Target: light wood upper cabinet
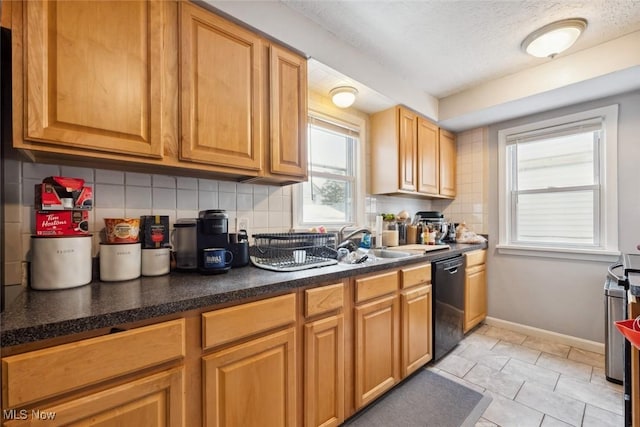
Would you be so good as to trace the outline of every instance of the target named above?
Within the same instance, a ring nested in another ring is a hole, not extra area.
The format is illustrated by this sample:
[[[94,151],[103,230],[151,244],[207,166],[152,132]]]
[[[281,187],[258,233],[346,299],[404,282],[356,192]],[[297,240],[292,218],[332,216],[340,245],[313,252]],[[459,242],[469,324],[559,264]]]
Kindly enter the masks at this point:
[[[189,161],[258,171],[261,167],[261,141],[260,122],[262,115],[260,97],[262,92],[261,83],[261,38],[256,34],[192,4],[180,2],[180,16],[181,120],[180,159]]]
[[[416,191],[417,187],[416,183],[417,175],[416,159],[417,157],[416,147],[417,141],[417,116],[412,112],[403,108],[398,108],[399,120],[399,136],[398,140],[399,152],[399,175],[400,189],[407,191]]]
[[[162,94],[163,64],[163,40],[162,25],[164,2],[158,1],[123,2],[119,1],[92,2],[88,1],[29,1],[14,5],[13,16],[20,16],[20,9],[24,8],[24,55],[20,58],[20,35],[14,34],[14,48],[24,67],[24,73],[14,73],[14,110],[20,110],[15,119],[23,118],[23,131],[16,134],[17,148],[22,148],[22,138],[40,142],[44,150],[56,150],[48,147],[60,147],[159,158],[163,155],[162,139],[164,110],[168,107]],[[18,22],[14,29],[19,30],[23,22]]]
[[[305,179],[307,175],[307,60],[302,57],[275,45],[270,45],[270,173],[284,175]]]
[[[440,128],[440,154],[439,158],[440,162],[439,166],[440,174],[440,194],[444,196],[455,197],[456,193],[456,158],[457,154],[455,134]]]
[[[261,34],[216,14],[205,6],[186,1],[155,0],[50,1],[12,1],[10,6],[3,6],[3,21],[12,27],[12,65],[13,147],[22,151],[35,161],[60,162],[98,158],[105,161],[104,166],[126,170],[133,165],[137,170],[157,173],[159,167],[194,176],[282,184],[304,181],[307,176],[307,61],[303,55],[281,46]]]
[[[440,128],[423,117],[402,106],[392,108],[371,115],[371,153],[372,159],[371,194],[396,194],[437,198],[454,198],[456,183],[455,181],[456,147],[455,135]]]
[[[438,194],[440,187],[440,159],[439,128],[434,124],[423,118],[418,117],[417,126],[417,163],[418,175],[417,190],[419,193],[432,194]]]

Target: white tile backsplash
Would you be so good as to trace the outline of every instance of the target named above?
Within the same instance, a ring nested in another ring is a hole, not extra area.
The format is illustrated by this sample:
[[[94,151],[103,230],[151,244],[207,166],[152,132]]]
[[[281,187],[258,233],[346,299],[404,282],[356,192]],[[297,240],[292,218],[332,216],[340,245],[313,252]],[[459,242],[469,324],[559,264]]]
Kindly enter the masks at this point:
[[[190,189],[177,189],[177,210],[181,211],[189,210],[198,211],[198,191]]]
[[[85,181],[85,185],[91,185],[94,181],[94,169],[90,168],[83,167],[67,166],[61,166],[61,176],[77,178],[83,179]]]
[[[178,189],[198,190],[198,179],[194,178],[184,177],[177,177],[176,184]]]
[[[200,190],[198,194],[198,210],[217,209],[218,207],[218,193],[210,191],[204,191]]]
[[[227,211],[234,211],[237,209],[236,204],[236,193],[224,192],[220,191],[218,194],[218,208]],[[222,189],[222,186],[218,188]]]
[[[218,191],[220,192],[235,193],[236,191],[236,184],[237,183],[233,182],[220,181],[218,184]]]
[[[97,169],[95,171],[95,183],[116,184],[120,184],[120,185],[124,184],[124,172],[118,171]]]
[[[145,209],[149,210],[152,206],[152,196],[150,187],[143,187],[126,185],[125,190],[125,209]]]
[[[130,172],[126,172],[125,177],[125,182],[127,186],[151,187],[151,175],[149,174],[136,173]]]
[[[172,176],[162,175],[153,175],[152,180],[152,186],[155,188],[163,188],[176,189],[176,178]]]
[[[176,201],[176,192],[175,188],[158,188],[154,187],[152,190],[152,206],[154,211],[158,209],[167,210],[171,210],[175,211],[177,206]]]
[[[218,182],[214,180],[203,179],[199,179],[198,183],[198,187],[199,191],[216,192],[218,191]]]
[[[60,176],[60,167],[56,165],[35,163],[30,163],[24,162],[22,166],[22,174],[23,178],[30,178],[37,179],[40,183],[43,178],[51,176]]]
[[[105,184],[96,184],[94,188],[95,192],[94,197],[94,206],[102,208],[119,208],[125,207],[125,188],[123,185]]]

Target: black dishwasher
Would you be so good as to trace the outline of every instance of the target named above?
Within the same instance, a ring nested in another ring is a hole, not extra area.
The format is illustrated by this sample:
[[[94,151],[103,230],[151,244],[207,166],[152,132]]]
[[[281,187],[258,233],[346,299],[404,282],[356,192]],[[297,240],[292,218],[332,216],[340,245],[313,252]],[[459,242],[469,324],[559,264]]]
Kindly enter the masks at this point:
[[[432,281],[434,306],[433,311],[433,336],[434,360],[438,360],[454,348],[463,339],[464,305],[464,264],[462,255],[456,256],[432,262]]]

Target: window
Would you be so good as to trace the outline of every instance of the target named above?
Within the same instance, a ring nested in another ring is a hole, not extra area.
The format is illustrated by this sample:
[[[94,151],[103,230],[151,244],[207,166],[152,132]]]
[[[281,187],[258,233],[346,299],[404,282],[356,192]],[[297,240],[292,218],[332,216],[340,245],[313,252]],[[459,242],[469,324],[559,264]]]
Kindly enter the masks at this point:
[[[308,136],[309,170],[309,177],[307,181],[298,185],[294,195],[294,228],[308,228],[315,225],[323,225],[334,228],[344,225],[353,225],[358,223],[362,212],[363,189],[359,181],[365,181],[358,178],[361,168],[360,156],[361,152],[359,126],[313,112],[309,118]]]
[[[617,186],[616,182],[617,144],[617,106],[613,106],[499,131],[500,159],[500,231],[498,250],[508,253],[525,253],[530,255],[553,256],[598,259],[598,255],[617,255]]]

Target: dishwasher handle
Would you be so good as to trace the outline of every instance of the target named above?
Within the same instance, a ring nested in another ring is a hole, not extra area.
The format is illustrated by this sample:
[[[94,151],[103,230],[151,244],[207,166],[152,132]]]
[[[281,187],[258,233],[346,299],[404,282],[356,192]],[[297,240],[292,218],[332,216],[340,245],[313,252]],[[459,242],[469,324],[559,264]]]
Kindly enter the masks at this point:
[[[459,265],[454,265],[447,267],[446,266],[443,270],[449,273],[450,274],[455,274],[458,272],[458,268],[459,268],[461,264],[457,264]]]

